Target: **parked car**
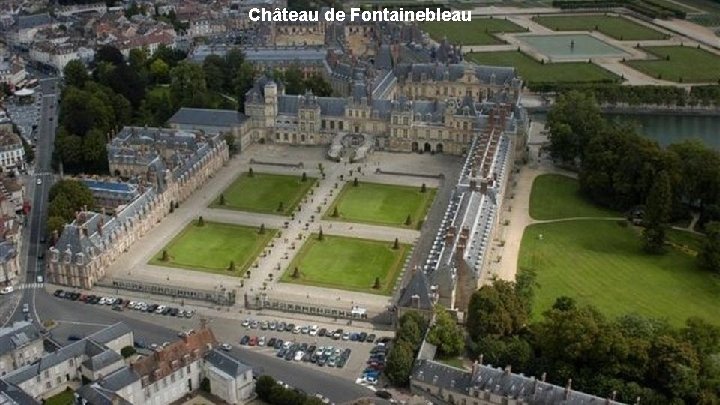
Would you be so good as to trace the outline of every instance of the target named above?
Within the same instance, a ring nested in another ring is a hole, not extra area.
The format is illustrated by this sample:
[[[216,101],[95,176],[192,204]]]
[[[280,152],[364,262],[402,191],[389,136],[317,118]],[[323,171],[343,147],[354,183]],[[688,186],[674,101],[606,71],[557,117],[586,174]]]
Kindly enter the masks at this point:
[[[275,343],[273,347],[275,348],[273,349],[280,349],[282,348],[284,343],[282,339],[278,339]]]
[[[275,337],[271,337],[268,341],[267,343],[267,347],[273,347],[274,349],[277,339]]]
[[[72,334],[68,336],[67,340],[70,341],[77,341],[82,339],[83,338],[79,336],[74,334]]]
[[[368,336],[369,335],[365,332],[361,332],[358,337],[358,341],[361,342],[365,342]]]
[[[240,343],[242,345],[248,345],[250,338],[250,337],[246,335],[241,338]]]
[[[258,341],[258,338],[256,336],[252,336],[254,337],[251,337],[248,343],[249,346],[256,346]]]
[[[327,329],[325,328],[321,328],[318,332],[318,336],[322,337],[326,336]]]
[[[221,343],[221,349],[225,351],[229,351],[232,350],[232,346],[231,345],[227,343],[223,343],[222,345]]]

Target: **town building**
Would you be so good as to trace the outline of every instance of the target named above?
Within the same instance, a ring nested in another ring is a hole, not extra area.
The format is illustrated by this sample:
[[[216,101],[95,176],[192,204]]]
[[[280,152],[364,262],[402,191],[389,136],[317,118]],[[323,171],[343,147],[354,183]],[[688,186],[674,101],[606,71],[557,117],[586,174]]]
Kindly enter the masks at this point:
[[[150,354],[97,380],[80,388],[76,393],[79,404],[118,403],[158,405],[170,404],[196,392],[200,388],[202,379],[207,378],[212,395],[229,404],[243,404],[254,396],[255,386],[252,369],[239,361],[231,355],[216,348],[217,342],[211,330],[203,325],[198,329],[182,335],[181,340],[160,346]]]
[[[519,405],[539,405],[544,404],[581,405],[593,404],[622,405],[611,398],[603,398],[572,390],[571,379],[565,387],[554,385],[545,381],[545,375],[538,379],[511,372],[511,367],[497,368],[477,362],[473,365],[472,370],[468,371],[431,360],[421,359],[415,362],[410,378],[410,388],[412,393],[423,397],[435,404],[494,405],[514,404]]]
[[[171,206],[186,199],[229,159],[228,147],[220,135],[208,135],[197,132],[158,128],[125,127],[115,136],[107,147],[110,172],[137,185],[138,196],[131,202],[119,207],[111,216],[104,209],[100,212],[81,210],[72,223],[66,224],[61,234],[53,236],[53,245],[48,249],[47,275],[50,282],[89,290],[100,278],[104,277],[106,268],[131,245],[148,232],[168,214]]]
[[[0,168],[3,172],[7,172],[15,170],[24,170],[25,164],[25,152],[23,144],[19,136],[12,131],[0,130]]]
[[[26,394],[36,400],[40,401],[63,391],[70,386],[77,386],[84,378],[92,381],[105,376],[123,367],[125,363],[120,353],[122,347],[133,346],[133,333],[125,324],[117,323],[60,348],[55,351],[44,354],[33,362],[8,373],[0,378],[6,386],[21,390]]]
[[[32,363],[41,358],[44,352],[43,343],[43,338],[37,326],[31,322],[22,321],[13,323],[10,327],[0,328],[0,376],[3,376],[12,371]]]

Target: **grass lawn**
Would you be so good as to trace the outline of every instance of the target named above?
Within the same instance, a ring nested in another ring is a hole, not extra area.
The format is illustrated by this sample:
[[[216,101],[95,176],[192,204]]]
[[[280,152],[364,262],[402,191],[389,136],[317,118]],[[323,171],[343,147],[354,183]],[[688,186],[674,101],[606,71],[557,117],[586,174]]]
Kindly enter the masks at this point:
[[[576,179],[566,176],[555,174],[544,174],[539,176],[534,180],[530,197],[530,216],[537,220],[547,220],[574,217],[619,217],[623,215],[613,211],[596,206],[579,194],[579,185]]]
[[[398,274],[410,249],[410,245],[400,244],[398,249],[392,249],[393,242],[380,241],[325,235],[322,241],[318,240],[318,234],[311,234],[282,277],[281,281],[325,287],[387,295],[391,293],[396,282]],[[380,280],[380,289],[373,288],[377,276]],[[299,270],[299,278],[292,277],[296,266]]]
[[[414,187],[362,182],[356,187],[350,181],[345,186],[325,215],[326,219],[414,228],[419,228],[436,194],[436,189],[428,187],[425,193],[420,193],[420,187]],[[406,225],[407,215],[411,215],[411,225]],[[336,207],[338,212],[338,217],[332,216]]]
[[[716,304],[720,293],[720,278],[697,268],[695,257],[672,248],[665,255],[647,255],[642,252],[641,239],[634,228],[620,226],[616,221],[588,220],[573,221],[531,225],[525,230],[519,256],[519,269],[530,268],[536,270],[538,285],[534,305],[534,316],[539,317],[542,312],[550,308],[557,297],[564,295],[572,297],[582,304],[593,304],[606,315],[613,316],[634,312],[653,317],[668,318],[671,323],[680,326],[688,316],[698,316],[715,324],[720,324],[720,307]]]
[[[260,253],[276,233],[276,230],[268,229],[262,234],[258,234],[258,228],[205,221],[205,226],[197,226],[197,220],[190,224],[163,249],[168,251],[169,261],[162,261],[162,250],[151,260],[150,264],[168,267],[174,267],[205,271],[219,274],[235,276],[242,276],[247,268]],[[227,271],[231,260],[235,263],[235,271]]]
[[[503,33],[526,32],[526,29],[510,21],[503,19],[478,18],[474,19],[470,22],[459,23],[453,22],[428,22],[421,24],[421,28],[429,34],[436,41],[442,41],[446,36],[450,43],[458,45],[492,45],[505,43],[493,35],[495,33]]]
[[[220,196],[211,204],[211,208],[221,208],[272,214],[279,214],[290,215],[307,192],[315,183],[315,178],[308,177],[306,181],[301,181],[301,176],[281,175],[255,172],[252,177],[247,173],[242,173],[222,194],[225,200],[225,205],[220,205]],[[282,211],[278,209],[282,201]]]
[[[534,21],[551,29],[557,31],[591,31],[596,30],[615,39],[622,40],[657,40],[666,39],[667,35],[653,29],[637,23],[625,18],[616,16],[594,15],[567,15],[563,16],[541,16],[532,18]]]
[[[701,234],[693,233],[688,231],[673,229],[666,229],[666,240],[682,249],[684,249],[690,254],[695,255],[700,252],[705,236]]]
[[[720,56],[710,52],[692,47],[670,46],[659,46],[657,47],[646,47],[642,49],[656,56],[657,60],[636,60],[626,61],[627,65],[652,77],[677,82],[710,82],[717,83],[720,79]]]
[[[71,390],[66,390],[49,398],[44,401],[44,404],[49,405],[73,405],[75,400],[74,396],[74,392]]]
[[[615,81],[619,80],[618,76],[592,63],[576,62],[549,63],[543,64],[521,52],[515,51],[499,51],[495,52],[478,52],[466,54],[466,59],[481,65],[512,66],[516,68],[524,80],[528,82],[594,82],[611,80]]]

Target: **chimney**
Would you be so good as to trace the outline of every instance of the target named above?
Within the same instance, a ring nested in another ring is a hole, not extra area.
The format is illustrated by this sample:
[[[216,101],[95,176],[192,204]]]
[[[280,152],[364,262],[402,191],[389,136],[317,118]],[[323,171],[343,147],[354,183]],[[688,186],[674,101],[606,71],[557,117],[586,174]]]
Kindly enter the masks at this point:
[[[445,237],[445,241],[447,245],[451,245],[454,241],[455,237],[455,232],[456,230],[454,226],[450,226],[447,231]]]
[[[477,360],[473,363],[472,370],[472,376],[474,377],[476,375],[479,368],[479,365]]]
[[[481,353],[479,356],[478,361],[479,364],[482,365],[483,365],[484,354]]]
[[[504,375],[509,376],[511,373],[511,365],[507,365],[504,370]]]
[[[480,182],[480,192],[484,194],[487,192],[488,184],[487,180],[486,179],[482,179]]]
[[[565,400],[569,400],[572,388],[572,379],[568,379],[568,381],[565,390]]]
[[[543,372],[541,377],[541,381],[544,382],[546,381],[546,372]]]
[[[469,181],[469,187],[470,191],[476,191],[477,189],[477,181],[473,179]]]

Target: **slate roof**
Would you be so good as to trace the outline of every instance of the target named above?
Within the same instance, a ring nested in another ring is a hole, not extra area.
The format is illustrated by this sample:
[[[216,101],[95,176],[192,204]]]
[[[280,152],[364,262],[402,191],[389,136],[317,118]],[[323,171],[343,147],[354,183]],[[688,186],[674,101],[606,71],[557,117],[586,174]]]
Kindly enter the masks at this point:
[[[92,371],[98,371],[110,365],[123,360],[119,354],[113,350],[108,349],[92,357],[91,357],[82,363],[86,368]]]
[[[186,108],[184,107],[179,110],[169,119],[168,123],[171,124],[191,125],[212,127],[229,128],[240,126],[248,118],[243,114],[234,110],[208,109],[196,108]]]
[[[141,378],[139,374],[134,371],[131,367],[124,367],[104,377],[92,385],[98,385],[107,390],[112,392],[116,392],[127,386],[132,384]]]
[[[410,281],[400,297],[398,303],[398,307],[422,309],[425,310],[432,310],[433,305],[430,294],[430,290],[428,284],[427,279],[423,271],[415,271],[412,275]],[[413,296],[417,295],[419,299],[419,307],[414,305],[413,304]]]
[[[0,244],[0,262],[4,263],[10,261],[16,256],[17,252],[15,246],[12,242],[6,241],[2,241]],[[0,354],[2,349],[0,346]]]
[[[40,331],[33,323],[25,321],[15,323],[10,327],[0,329],[0,355],[4,355],[24,346],[35,340],[41,339]]]
[[[48,13],[38,13],[40,14],[24,15],[19,15],[16,20],[18,29],[28,29],[41,26],[50,24],[53,21]]]
[[[524,401],[532,405],[583,405],[594,404],[621,405],[619,402],[572,390],[546,382],[498,368],[494,368],[490,365],[475,365],[473,372],[467,371],[430,360],[416,360],[411,376],[412,380],[439,387],[446,391],[454,391],[468,396],[471,388],[481,393],[486,391],[501,397]]]
[[[517,76],[514,68],[510,67],[486,66],[481,66],[469,64],[452,64],[430,63],[420,63],[408,64],[406,63],[397,65],[394,70],[396,75],[401,82],[408,81],[419,82],[424,80],[445,81],[458,81],[465,73],[466,69],[474,69],[475,76],[483,83],[489,83],[493,82],[497,84],[510,84],[513,79]]]
[[[100,330],[88,336],[88,338],[102,344],[106,344],[123,336],[127,334],[133,332],[126,324],[121,322],[118,322]]]
[[[37,401],[18,387],[0,380],[0,404],[7,405],[40,405],[40,402]]]
[[[252,369],[252,368],[239,361],[239,360],[227,353],[216,349],[213,349],[206,354],[205,359],[207,362],[225,373],[234,378],[242,375]]]
[[[76,390],[76,395],[83,400],[82,404],[89,405],[132,405],[131,403],[115,393],[95,383],[91,384],[85,385]]]

